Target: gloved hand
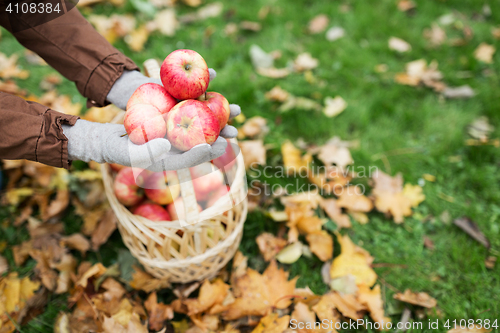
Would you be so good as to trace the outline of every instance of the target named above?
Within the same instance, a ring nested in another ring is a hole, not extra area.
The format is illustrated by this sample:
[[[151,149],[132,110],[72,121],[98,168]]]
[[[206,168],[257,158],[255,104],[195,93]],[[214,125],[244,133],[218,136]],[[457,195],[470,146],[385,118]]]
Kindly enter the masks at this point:
[[[99,163],[112,163],[146,169],[157,172],[187,168],[212,160],[224,154],[227,144],[226,139],[220,138],[212,145],[200,144],[185,152],[172,148],[168,140],[160,138],[152,140],[142,145],[137,145],[131,142],[127,136],[122,136],[126,132],[124,126],[119,124],[102,124],[79,119],[74,126],[62,125],[64,134],[68,139],[68,152],[70,160],[95,161]]]
[[[125,110],[128,101],[137,88],[143,84],[148,83],[154,83],[162,85],[161,79],[156,79],[150,78],[137,71],[125,71],[119,79],[113,85],[107,96],[107,100],[122,109]],[[223,138],[232,138],[236,137],[238,133],[236,128],[230,125],[226,125],[222,130],[220,134]],[[235,104],[230,104],[230,119],[232,119],[241,113],[241,108]],[[210,76],[210,82],[216,77],[216,71],[210,68],[209,70]]]

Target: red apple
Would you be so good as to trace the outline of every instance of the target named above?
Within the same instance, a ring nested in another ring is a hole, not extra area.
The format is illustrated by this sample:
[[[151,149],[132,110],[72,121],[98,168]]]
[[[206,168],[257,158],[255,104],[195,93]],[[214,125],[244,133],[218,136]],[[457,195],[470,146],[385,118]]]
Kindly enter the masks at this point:
[[[229,119],[230,113],[230,109],[229,104],[227,100],[224,96],[219,93],[215,92],[208,92],[202,95],[197,99],[206,104],[209,108],[214,114],[219,122],[220,128],[221,131],[227,123]]]
[[[166,90],[174,97],[180,100],[193,99],[197,98],[205,92],[208,86],[210,78],[207,64],[201,55],[192,50],[181,49],[173,52],[167,56],[162,64],[160,71],[161,80]]]
[[[208,162],[206,162],[191,168],[190,169],[191,177],[197,201],[206,201],[208,198],[210,193],[216,190],[220,187],[224,186],[224,178],[222,172],[212,164]]]
[[[172,203],[167,206],[167,209],[173,221],[181,219],[185,220],[184,202],[183,201],[182,197],[179,197]],[[200,212],[204,209],[198,204],[198,211]]]
[[[171,96],[161,85],[154,83],[147,83],[138,87],[128,101],[126,109],[129,110],[133,105],[140,104],[150,104],[157,108],[161,114],[165,117],[167,112],[177,103],[176,99]]]
[[[161,206],[157,204],[147,202],[139,205],[132,209],[132,213],[146,218],[153,221],[171,221],[171,217],[167,210]]]
[[[136,182],[134,175],[134,170],[130,167],[126,167],[119,171],[114,181],[114,192],[119,202],[126,206],[130,206],[134,205],[138,203],[142,200],[143,196],[143,192],[139,185]]]
[[[221,186],[216,190],[210,193],[206,204],[206,208],[209,208],[213,206],[218,200],[230,192],[230,187],[228,186]]]
[[[150,175],[146,181],[145,188],[145,193],[148,198],[152,201],[156,203],[161,205],[165,205],[173,202],[180,194],[180,189],[179,180],[175,171],[169,171],[165,172],[157,172]]]
[[[204,103],[196,100],[187,100],[179,103],[172,108],[167,114],[167,138],[173,146],[182,151],[186,151],[197,145],[205,143],[210,144],[214,143],[218,138],[220,131],[220,126],[214,115]]]
[[[237,157],[230,140],[226,139],[228,143],[224,154],[214,160],[212,160],[212,162],[215,166],[224,171],[227,171],[231,169],[236,162]]]
[[[131,141],[136,144],[140,145],[157,138],[163,138],[166,133],[166,123],[161,113],[155,106],[148,104],[135,104],[127,110],[124,121],[124,127]]]

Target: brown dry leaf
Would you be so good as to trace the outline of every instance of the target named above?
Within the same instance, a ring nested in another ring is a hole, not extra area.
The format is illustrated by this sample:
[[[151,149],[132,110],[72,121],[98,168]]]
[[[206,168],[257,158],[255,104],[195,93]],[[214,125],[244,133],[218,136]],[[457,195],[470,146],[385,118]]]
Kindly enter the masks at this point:
[[[358,296],[357,294],[358,301],[366,307],[370,313],[370,316],[374,321],[379,323],[382,327],[386,327],[386,324],[391,322],[391,318],[385,316],[384,313],[383,301],[381,295],[380,285],[375,285],[374,289],[371,289],[365,285],[360,285],[358,291]]]
[[[336,116],[342,112],[346,109],[348,105],[346,101],[340,96],[336,96],[335,98],[327,97],[326,97],[324,101],[325,107],[323,108],[323,112],[327,117],[331,118]]]
[[[403,222],[405,216],[410,216],[412,213],[411,206],[412,208],[412,199],[404,195],[402,186],[403,182],[402,176],[400,173],[393,177],[386,174],[379,170],[376,174],[372,177],[375,183],[372,193],[375,198],[375,206],[378,211],[391,214],[393,217],[395,222],[399,224]]]
[[[18,245],[14,245],[12,248],[13,255],[15,264],[18,266],[22,266],[27,259],[29,258],[29,254],[33,247],[32,245],[32,241],[26,241]]]
[[[146,292],[146,293],[150,293],[157,290],[170,287],[170,283],[166,280],[162,280],[154,278],[154,277],[138,268],[139,267],[134,267],[135,273],[132,275],[133,279],[130,283],[131,287],[137,290],[142,290]]]
[[[328,305],[331,305],[339,311],[344,316],[356,320],[362,318],[360,311],[366,310],[366,307],[358,301],[354,295],[350,294],[346,295],[342,295],[336,292],[330,292],[324,295],[323,295],[321,300],[325,303],[325,307],[328,308]]]
[[[488,256],[485,260],[485,267],[489,269],[494,269],[497,259],[497,257],[493,256]]]
[[[42,283],[48,290],[53,291],[57,288],[57,281],[58,273],[51,268],[53,267],[55,258],[54,259],[53,254],[48,251],[37,249],[33,249],[30,251],[30,255],[37,263],[35,269]]]
[[[351,222],[348,215],[342,213],[342,211],[336,199],[330,198],[329,199],[325,199],[321,201],[321,206],[331,220],[332,220],[336,223],[339,229],[344,228],[352,228]]]
[[[294,109],[298,109],[308,111],[318,111],[322,110],[321,104],[311,99],[303,97],[298,97],[290,95],[288,99],[278,108],[278,111],[285,112]]]
[[[329,23],[329,19],[327,15],[323,14],[322,14],[315,16],[309,23],[308,29],[311,34],[317,34],[323,32],[327,27]]]
[[[326,320],[335,323],[339,321],[340,317],[336,309],[335,303],[331,302],[331,293],[327,293],[321,297],[319,302],[312,307],[312,309],[316,314],[321,321]]]
[[[51,201],[42,216],[43,221],[46,221],[61,214],[65,210],[69,204],[69,190],[65,189],[61,189],[63,190],[58,190],[55,199]]]
[[[102,326],[105,333],[148,333],[149,331],[147,325],[143,325],[140,318],[139,314],[135,313],[133,307],[128,299],[123,299],[120,305],[118,312],[110,318],[104,316],[104,321]]]
[[[273,67],[269,68],[256,68],[257,72],[259,75],[271,78],[275,78],[275,79],[287,77],[290,73],[290,70],[287,68],[276,68]]]
[[[355,174],[354,172],[347,170],[334,166],[319,169],[326,172],[322,173],[318,173],[314,170],[310,170],[308,176],[309,180],[323,190],[325,193],[330,194],[340,195],[344,189],[345,186],[354,178]]]
[[[341,141],[338,137],[334,137],[328,141],[323,145],[319,147],[319,152],[318,157],[326,166],[330,166],[334,164],[341,169],[339,170],[331,170],[334,171],[343,171],[346,166],[350,164],[354,163],[352,157],[348,148],[345,143],[346,142]],[[348,173],[349,172],[344,172],[343,175]]]
[[[190,316],[196,315],[210,310],[213,306],[222,304],[228,294],[229,289],[229,285],[225,284],[221,279],[217,279],[211,283],[211,282],[207,280],[203,283],[200,289],[198,298],[188,299],[182,301],[183,305],[187,308],[187,314]]]
[[[333,254],[333,239],[326,231],[322,230],[322,231],[311,233],[305,236],[309,244],[311,252],[315,254],[322,262],[326,261],[332,258]]]
[[[157,298],[157,292],[153,292],[144,303],[144,305],[148,313],[149,330],[158,331],[162,329],[165,325],[165,321],[173,319],[174,313],[172,307],[168,305],[162,303],[158,303]]]
[[[227,311],[223,315],[224,320],[233,320],[250,315],[265,316],[274,307],[280,309],[286,309],[290,304],[290,299],[284,296],[293,295],[297,278],[288,281],[288,272],[278,268],[276,261],[272,261],[262,275],[253,269],[247,268],[246,273],[234,279],[232,285],[235,298],[234,303],[230,304]]]
[[[203,1],[201,0],[182,0],[183,2],[189,6],[193,7],[197,7],[201,5]]]
[[[6,258],[0,255],[0,276],[2,275],[9,270],[9,266],[7,261]]]
[[[436,299],[433,298],[426,293],[422,292],[413,292],[409,289],[406,289],[404,293],[398,293],[394,295],[394,299],[404,302],[420,306],[427,308],[432,308],[436,307],[437,303]]]
[[[176,32],[179,27],[179,23],[176,16],[175,9],[169,8],[161,11],[157,13],[154,19],[146,24],[146,26],[149,32],[158,31],[165,36],[174,36]]]
[[[483,142],[487,142],[489,139],[490,134],[494,131],[495,127],[490,124],[488,118],[484,116],[481,116],[474,120],[467,128],[467,133],[473,138],[479,140]]]
[[[289,327],[290,321],[290,316],[286,315],[281,317],[278,316],[278,314],[273,312],[261,318],[259,323],[251,333],[281,333],[285,331]]]
[[[256,239],[256,242],[263,257],[266,262],[267,262],[274,258],[278,252],[279,252],[287,245],[287,241],[285,239],[277,237],[270,233],[264,233],[260,234]]]
[[[496,50],[497,49],[493,46],[483,42],[478,46],[474,52],[474,57],[478,60],[482,62],[490,64],[493,63],[493,56]]]
[[[333,332],[330,330],[315,327],[314,323],[316,322],[316,316],[314,312],[305,304],[301,302],[297,302],[299,303],[295,304],[294,310],[291,315],[291,317],[301,328],[296,332],[300,333],[321,332],[327,333],[328,332]]]
[[[266,149],[263,144],[263,140],[247,140],[245,141],[240,141],[239,146],[243,155],[244,159],[245,167],[247,170],[251,167],[255,167],[257,165],[266,165]]]
[[[437,62],[433,61],[428,66],[426,61],[422,59],[410,62],[406,64],[406,73],[397,73],[394,80],[398,83],[406,85],[415,86],[419,85],[421,83],[428,87],[432,88],[438,92],[443,91],[447,86],[441,81],[443,77],[441,73],[437,70],[438,66]]]
[[[493,37],[497,40],[500,40],[500,27],[492,27],[491,29],[491,33]]]
[[[241,21],[239,27],[243,30],[247,30],[256,32],[261,30],[262,27],[260,23],[251,21]]]
[[[377,275],[370,265],[373,259],[367,251],[355,245],[347,235],[342,236],[338,233],[337,238],[341,247],[341,254],[333,260],[330,271],[330,277],[333,279],[350,274],[356,278],[356,285],[365,284],[368,286],[372,286],[376,283]]]
[[[76,267],[77,263],[76,259],[70,254],[65,254],[62,258],[60,262],[52,266],[59,271],[59,275],[57,279],[57,287],[55,291],[56,294],[62,294],[68,292],[70,288],[72,280],[71,277]]]
[[[432,47],[436,47],[441,45],[445,42],[447,37],[445,31],[438,24],[434,23],[433,22],[430,29],[425,29],[423,34],[426,39],[428,39],[429,42]]]
[[[350,212],[370,212],[373,208],[373,204],[371,200],[367,198],[364,194],[360,193],[353,185],[349,187],[345,188],[345,190],[341,193],[337,202],[338,206],[346,209]]]
[[[134,16],[130,15],[122,15],[114,14],[108,17],[104,15],[89,15],[88,19],[93,25],[100,34],[105,37],[108,42],[113,43],[120,37],[124,37],[130,34],[134,29],[136,25],[136,20]]]
[[[89,121],[103,123],[108,123],[112,121],[118,114],[124,112],[113,104],[109,105],[101,108],[95,107],[88,109],[83,117],[81,118]]]
[[[82,254],[82,255],[90,249],[90,243],[88,239],[81,234],[77,233],[72,235],[64,237],[61,239],[63,246],[66,246],[72,249],[79,250]]]
[[[416,4],[413,1],[409,0],[399,0],[397,4],[398,9],[403,12],[405,12],[411,9],[416,8]]]
[[[269,131],[269,129],[267,125],[267,119],[264,118],[259,116],[255,116],[253,117],[248,119],[240,129],[239,132],[240,132],[244,135],[243,138],[246,137],[252,138],[258,136],[262,136],[266,135]]]
[[[390,37],[388,44],[389,49],[402,53],[406,52],[411,51],[411,45],[407,42],[402,39],[395,37]]]
[[[97,227],[93,232],[91,238],[92,248],[94,251],[98,250],[101,245],[105,243],[117,228],[117,220],[116,216],[110,207],[105,213],[102,218]]]
[[[0,52],[0,78],[5,79],[12,78],[27,79],[29,76],[29,71],[20,69],[17,63],[19,57],[15,54],[13,54],[9,57],[3,53]]]
[[[302,72],[307,70],[311,70],[315,68],[319,65],[319,63],[318,59],[312,57],[310,53],[306,52],[298,55],[294,62],[294,69],[298,72]]]
[[[80,286],[84,288],[86,288],[88,283],[88,280],[92,277],[97,278],[101,276],[105,273],[107,269],[100,263],[97,263],[84,272],[77,282],[76,281],[76,286]]]
[[[476,223],[469,218],[465,216],[458,218],[453,221],[454,224],[465,232],[471,237],[480,243],[485,247],[488,248],[490,247],[490,243],[486,236],[484,234],[480,229]]]
[[[447,331],[447,333],[487,333],[492,331],[491,329],[487,329],[479,325],[476,325],[475,328],[458,328],[452,329]]]
[[[144,48],[144,46],[147,41],[150,33],[144,24],[138,28],[134,30],[128,35],[125,37],[125,41],[131,50],[135,52],[141,52]]]
[[[303,172],[307,172],[309,164],[312,162],[312,156],[307,153],[303,156],[300,150],[293,145],[290,141],[287,141],[282,144],[281,149],[284,164],[287,174],[300,174]]]
[[[271,101],[285,102],[289,97],[290,93],[284,90],[279,86],[276,86],[268,92],[265,93],[265,98]]]

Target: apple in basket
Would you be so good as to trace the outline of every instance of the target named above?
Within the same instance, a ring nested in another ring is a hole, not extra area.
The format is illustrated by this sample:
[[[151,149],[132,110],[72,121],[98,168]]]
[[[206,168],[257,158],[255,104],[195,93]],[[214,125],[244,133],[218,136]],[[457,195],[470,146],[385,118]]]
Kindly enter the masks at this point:
[[[185,100],[174,106],[167,114],[167,138],[174,147],[182,151],[186,151],[197,145],[206,143],[212,145],[217,139],[220,132],[220,126],[218,121],[210,109],[202,102],[195,100]]]
[[[146,218],[152,221],[171,221],[171,217],[167,210],[161,206],[154,203],[146,202],[137,206],[132,209],[132,213]]]
[[[161,114],[165,117],[168,111],[177,103],[176,99],[167,92],[164,87],[158,84],[154,83],[145,83],[137,88],[130,98],[125,109],[129,110],[133,105],[140,104],[150,104],[157,108]]]
[[[220,127],[221,131],[227,123],[229,119],[230,113],[230,109],[229,104],[226,98],[222,94],[215,92],[207,92],[198,97],[198,100],[205,104],[212,112],[218,120]]]
[[[126,167],[125,166],[118,164],[112,163],[110,164],[109,164],[111,168],[114,172],[118,172],[122,169]]]
[[[140,145],[157,138],[163,138],[166,133],[166,125],[163,116],[157,108],[150,104],[134,104],[126,112],[124,120],[124,126],[130,140],[134,143]]]
[[[160,71],[161,80],[166,90],[174,97],[180,100],[195,99],[204,93],[207,89],[210,79],[208,67],[202,56],[193,50],[181,49],[171,52],[165,59],[162,64]]]
[[[191,168],[190,169],[191,177],[197,201],[206,201],[208,198],[210,193],[216,190],[225,185],[224,182],[224,177],[222,173],[219,169],[209,162],[206,162]]]
[[[206,206],[207,209],[211,207],[221,198],[228,194],[230,190],[230,186],[224,185],[209,194]]]
[[[162,205],[165,205],[173,202],[180,194],[180,189],[179,180],[175,171],[167,171],[165,172],[156,172],[151,174],[147,179],[145,183],[145,189],[144,191],[148,199],[149,199],[155,203]]]
[[[138,174],[137,181],[134,175],[134,169],[130,167],[125,167],[119,171],[114,181],[114,192],[119,202],[126,206],[131,206],[135,205],[140,202],[143,198],[144,192],[140,185],[142,185],[144,177],[147,177],[150,171],[138,169],[135,173],[137,176]]]
[[[185,212],[183,198],[179,197],[172,203],[167,206],[167,210],[171,216],[172,220],[177,220],[182,219],[180,220],[185,220]],[[198,212],[200,212],[204,209],[198,204],[197,206],[198,208]]]
[[[230,140],[226,139],[228,143],[227,147],[226,148],[225,153],[216,159],[215,158],[212,162],[215,166],[224,171],[228,171],[229,170],[233,167],[236,162],[237,155],[234,149],[238,147],[233,148],[233,144],[231,144]]]

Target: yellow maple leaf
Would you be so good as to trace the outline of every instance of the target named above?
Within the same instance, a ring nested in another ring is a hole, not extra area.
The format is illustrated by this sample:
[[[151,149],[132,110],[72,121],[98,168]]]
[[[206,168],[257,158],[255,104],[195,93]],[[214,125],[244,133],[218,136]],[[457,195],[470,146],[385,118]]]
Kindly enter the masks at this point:
[[[358,291],[358,301],[367,307],[371,317],[374,321],[379,323],[381,326],[379,327],[387,327],[387,323],[391,322],[390,318],[384,316],[384,312],[383,303],[381,296],[380,285],[376,285],[373,289],[371,289],[365,285],[360,285]]]
[[[281,333],[285,331],[288,327],[290,322],[290,316],[286,315],[280,318],[279,318],[277,313],[271,313],[266,316],[262,318],[259,323],[251,333]]]
[[[285,168],[288,174],[299,173],[308,171],[308,166],[312,161],[312,157],[309,153],[302,156],[301,151],[293,145],[290,141],[286,141],[286,142],[282,144],[281,149],[282,154]]]
[[[424,201],[426,197],[423,193],[422,194],[423,190],[419,185],[413,185],[408,183],[404,185],[403,191],[403,195],[410,199],[412,207],[417,207],[420,203]]]
[[[332,279],[344,276],[350,274],[355,277],[357,285],[364,284],[371,286],[375,284],[377,277],[376,273],[370,266],[371,261],[372,259],[366,251],[354,245],[354,244],[347,235],[343,236],[336,234],[341,247],[341,254],[333,260],[330,271],[330,275]]]

